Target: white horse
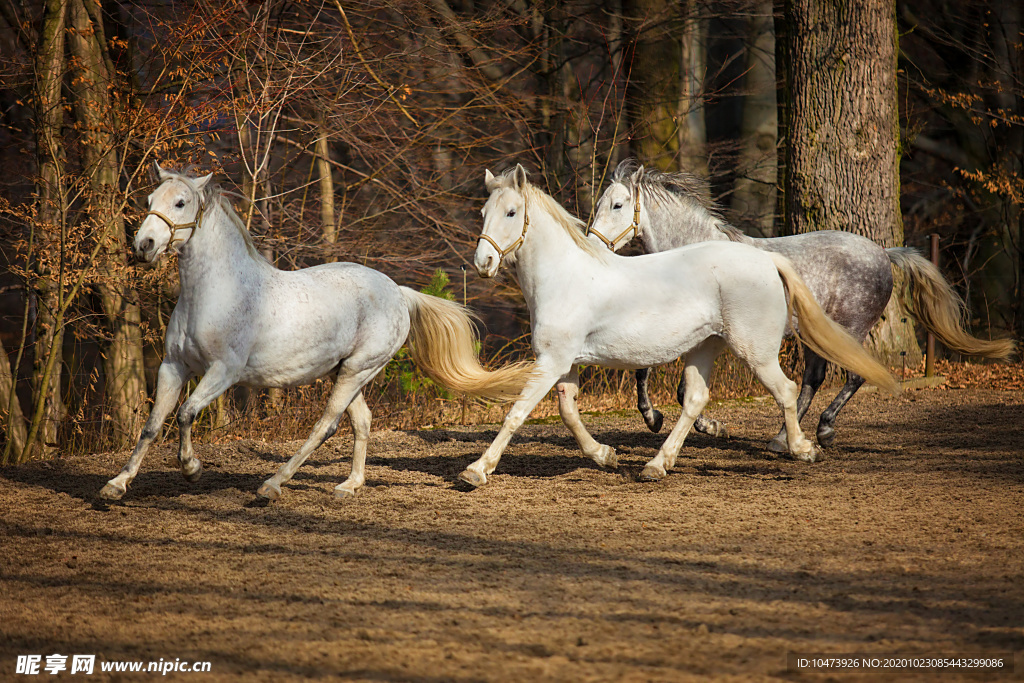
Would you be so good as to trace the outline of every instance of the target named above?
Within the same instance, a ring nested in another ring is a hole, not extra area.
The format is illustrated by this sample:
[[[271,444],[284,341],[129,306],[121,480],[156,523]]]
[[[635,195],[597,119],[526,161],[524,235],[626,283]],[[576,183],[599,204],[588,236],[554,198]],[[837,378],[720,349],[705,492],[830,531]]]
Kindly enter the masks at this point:
[[[481,277],[495,276],[502,262],[513,262],[531,315],[532,345],[537,356],[535,374],[511,409],[492,445],[459,476],[473,487],[485,484],[514,432],[553,385],[557,385],[560,414],[585,454],[604,467],[617,466],[616,451],[595,441],[582,424],[575,401],[578,390],[578,363],[630,370],[670,362],[686,353],[686,390],[681,417],[655,457],[643,468],[642,479],[660,480],[673,465],[689,430],[709,399],[708,384],[715,359],[727,347],[748,364],[782,407],[786,420],[789,452],[797,459],[814,461],[816,450],[800,429],[796,413],[797,385],[784,375],[777,359],[790,316],[786,292],[804,342],[825,357],[894,392],[899,384],[852,337],[827,318],[787,258],[738,243],[712,242],[661,253],[628,258],[619,256],[585,239],[581,223],[544,192],[530,184],[521,165],[500,178],[486,172],[486,186],[490,196],[483,209],[484,223],[474,262]]]
[[[235,383],[259,387],[286,387],[309,383],[333,371],[338,372],[325,412],[299,451],[257,490],[259,495],[272,501],[309,455],[335,432],[343,412],[348,412],[355,436],[351,475],[334,490],[338,497],[352,496],[365,482],[364,467],[371,417],[361,390],[389,361],[408,338],[413,359],[429,376],[450,388],[490,399],[507,400],[517,398],[531,373],[530,365],[520,363],[489,372],[480,366],[475,349],[476,338],[470,317],[461,305],[401,287],[382,273],[354,263],[331,263],[290,272],[278,270],[260,255],[241,221],[221,192],[208,184],[213,174],[197,179],[158,169],[161,183],[148,199],[150,208],[134,239],[134,251],[139,261],[152,263],[168,250],[178,252],[180,295],[167,327],[164,358],[159,370],[155,403],[128,463],[100,492],[102,499],[121,499],[187,380],[200,375],[202,380],[176,413],[180,434],[178,458],[182,473],[190,482],[199,479],[202,463],[194,456],[190,434],[195,415]]]

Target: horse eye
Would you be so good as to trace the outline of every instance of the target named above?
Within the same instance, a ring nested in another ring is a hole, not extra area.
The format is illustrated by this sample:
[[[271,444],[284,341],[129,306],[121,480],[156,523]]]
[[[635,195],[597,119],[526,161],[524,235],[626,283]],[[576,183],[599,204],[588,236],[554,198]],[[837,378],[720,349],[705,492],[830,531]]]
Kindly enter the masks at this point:
[[[511,218],[515,216],[516,214],[516,209],[512,208],[514,209],[510,209],[507,213],[507,217]]]
[[[623,206],[621,202],[616,202],[613,207],[614,210],[618,210],[622,208],[622,206]]]
[[[179,199],[175,206],[178,208],[184,208],[185,204],[185,202],[183,199]]]

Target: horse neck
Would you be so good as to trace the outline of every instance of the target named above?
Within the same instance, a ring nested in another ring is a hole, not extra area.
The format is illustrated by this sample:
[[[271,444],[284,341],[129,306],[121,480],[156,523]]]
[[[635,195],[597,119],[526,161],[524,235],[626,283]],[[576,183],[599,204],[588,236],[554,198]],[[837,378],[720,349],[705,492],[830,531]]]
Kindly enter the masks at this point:
[[[645,249],[649,254],[701,242],[712,241],[729,241],[731,237],[718,226],[724,221],[704,209],[675,202],[655,201],[649,204],[648,213],[650,226],[646,226],[641,235]]]
[[[270,264],[258,257],[240,229],[222,207],[219,199],[211,199],[200,225],[179,253],[179,270],[182,288],[207,280],[243,279],[255,272],[263,272]]]
[[[582,250],[553,218],[543,211],[531,216],[531,226],[529,234],[517,253],[515,264],[520,287],[532,311],[535,303],[547,300],[552,296],[552,290],[562,290],[566,280],[578,281],[575,275],[588,266],[588,261],[592,262],[594,258]]]

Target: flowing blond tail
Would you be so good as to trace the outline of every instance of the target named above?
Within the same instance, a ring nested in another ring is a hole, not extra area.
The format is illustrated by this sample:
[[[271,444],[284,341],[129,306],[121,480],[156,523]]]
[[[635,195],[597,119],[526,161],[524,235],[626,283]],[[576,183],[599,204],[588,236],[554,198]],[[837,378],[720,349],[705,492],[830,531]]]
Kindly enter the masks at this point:
[[[866,351],[860,342],[827,316],[789,260],[779,254],[769,253],[789,294],[789,307],[799,326],[799,340],[820,356],[862,377],[869,383],[893,393],[899,393],[899,384],[890,372]]]
[[[906,307],[923,326],[937,337],[949,349],[965,355],[997,359],[1008,359],[1015,351],[1015,342],[1009,339],[982,340],[972,336],[966,330],[966,306],[959,294],[952,288],[935,265],[910,248],[898,247],[885,250],[892,264],[908,275],[903,298]]]
[[[411,326],[408,342],[413,361],[432,379],[451,389],[491,400],[510,401],[517,399],[533,374],[534,363],[525,362],[513,363],[492,371],[482,367],[478,359],[477,338],[469,310],[457,303],[401,287],[410,312]]]

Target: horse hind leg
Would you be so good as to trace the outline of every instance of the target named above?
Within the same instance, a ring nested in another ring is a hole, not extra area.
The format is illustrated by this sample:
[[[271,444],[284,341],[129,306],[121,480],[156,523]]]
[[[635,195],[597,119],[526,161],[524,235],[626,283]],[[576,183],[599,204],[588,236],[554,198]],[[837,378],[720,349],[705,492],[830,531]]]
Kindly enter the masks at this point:
[[[724,342],[717,338],[707,339],[700,347],[688,354],[684,368],[685,394],[682,401],[682,411],[679,419],[656,456],[646,464],[639,478],[646,481],[656,481],[666,477],[668,469],[673,468],[687,434],[701,414],[709,399],[709,381],[715,360],[724,348]]]
[[[769,361],[759,365],[750,364],[757,377],[769,391],[783,410],[787,437],[788,453],[795,459],[813,463],[818,456],[815,447],[805,436],[800,427],[797,407],[798,393],[797,385],[784,374],[779,364],[776,356]]]
[[[832,402],[821,415],[817,429],[817,440],[820,445],[826,447],[830,446],[835,438],[835,420],[839,412],[865,382],[863,378],[853,373],[848,373],[847,381]]]
[[[350,362],[350,357],[344,363],[337,377],[323,414],[314,427],[310,435],[300,448],[298,452],[281,467],[276,474],[265,481],[256,492],[258,496],[271,501],[276,500],[281,494],[281,485],[290,480],[312,452],[321,445],[336,432],[342,415],[360,394],[362,387],[374,377],[384,364],[376,364],[369,368],[357,371],[345,372]],[[353,420],[353,428],[355,435],[355,447],[352,472],[346,484],[351,482],[353,486],[346,490],[346,495],[355,493],[358,487],[354,486],[356,480],[361,487],[364,478],[363,467],[365,460],[366,438],[360,438],[360,432],[365,425],[368,438],[368,420],[362,422],[365,416],[357,406],[355,410],[357,419]],[[361,452],[361,461],[357,461]],[[367,407],[366,415],[370,414]]]
[[[354,439],[352,464],[350,475],[344,482],[335,487],[334,493],[337,498],[345,498],[353,496],[365,484],[365,464],[372,417],[371,412],[366,403],[361,390],[347,407],[346,412],[350,419]]]
[[[728,438],[728,430],[725,423],[706,417],[704,413],[701,413],[694,422],[693,429],[703,434],[715,437],[724,438]],[[684,405],[686,384],[686,377],[684,372],[677,387],[677,400],[680,406]]]
[[[825,379],[827,370],[827,361],[805,346],[803,348],[805,363],[805,367],[802,384],[797,401],[797,421],[801,421],[809,408],[814,397]],[[782,454],[790,452],[786,423],[784,423],[776,437],[769,442],[767,450]]]
[[[559,412],[562,420],[576,439],[584,454],[602,467],[615,468],[618,464],[617,454],[611,446],[601,444],[594,439],[583,424],[580,416],[576,399],[578,392],[578,372],[575,368],[556,384]]]
[[[663,414],[652,406],[649,396],[648,387],[649,377],[651,372],[650,368],[643,368],[635,371],[637,394],[637,407],[650,431],[657,433],[661,430],[663,423]]]

